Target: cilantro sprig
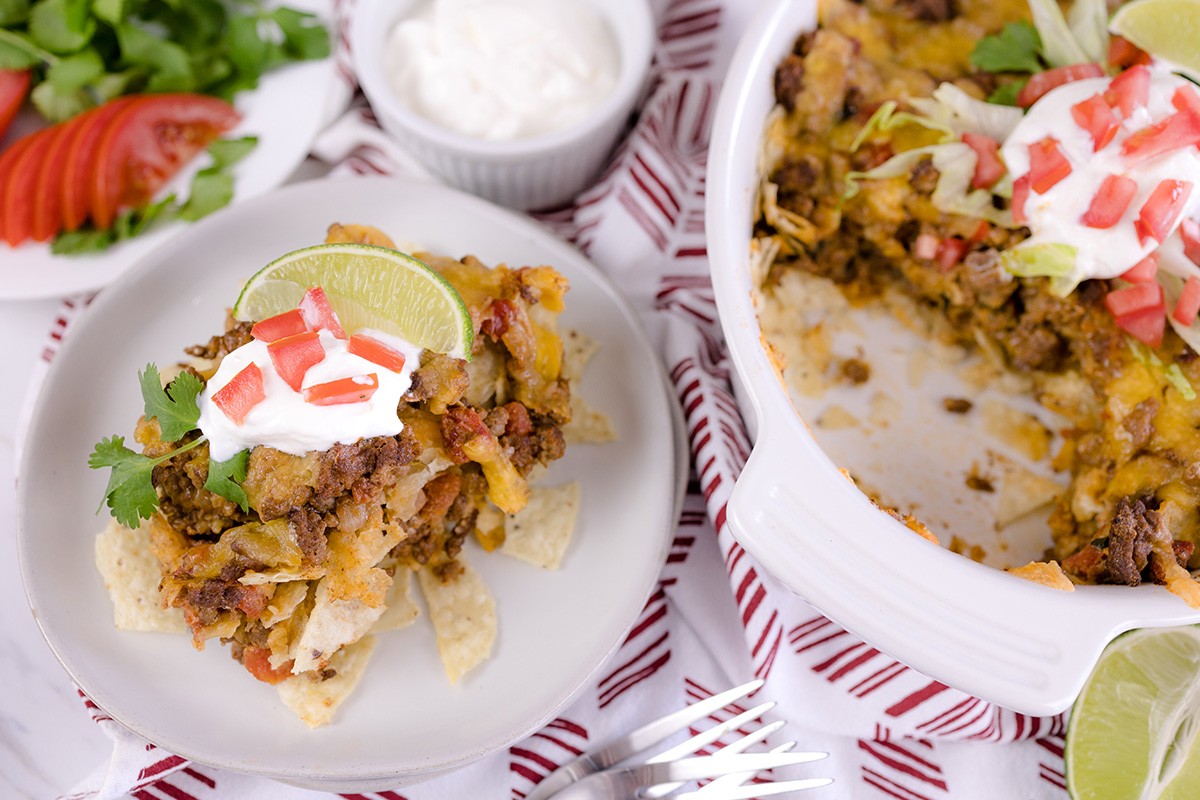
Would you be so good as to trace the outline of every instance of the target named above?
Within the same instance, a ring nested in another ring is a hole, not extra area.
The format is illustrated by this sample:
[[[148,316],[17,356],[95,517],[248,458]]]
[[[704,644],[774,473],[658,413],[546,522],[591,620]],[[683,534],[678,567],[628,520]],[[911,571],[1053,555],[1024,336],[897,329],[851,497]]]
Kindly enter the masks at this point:
[[[285,63],[326,57],[330,51],[329,34],[314,16],[283,7],[267,11],[256,2],[233,0],[0,0],[0,69],[35,69],[32,99],[39,112],[51,122],[58,122],[120,95],[133,92],[196,92],[229,98],[242,89],[254,88],[263,72]]]
[[[118,522],[128,527],[138,527],[140,519],[150,519],[160,502],[153,481],[153,471],[155,467],[206,442],[208,437],[202,435],[154,458],[135,452],[126,446],[122,436],[105,437],[96,445],[87,462],[92,469],[112,468],[101,506],[107,505]],[[191,373],[183,372],[170,383],[169,390],[163,388],[158,368],[152,362],[138,375],[146,419],[158,419],[161,442],[178,442],[197,428],[200,413],[196,398],[204,387],[204,383]],[[239,483],[246,478],[249,452],[244,449],[225,462],[210,460],[205,488],[239,505],[243,512],[248,511],[248,497]]]
[[[970,63],[977,68],[992,73],[1035,73],[1045,70],[1048,65],[1043,52],[1043,45],[1038,30],[1026,20],[1007,24],[999,33],[987,36],[978,41],[970,56]],[[1000,86],[988,98],[989,102],[1005,105],[1016,105],[1016,97],[1029,78],[1025,76]]]

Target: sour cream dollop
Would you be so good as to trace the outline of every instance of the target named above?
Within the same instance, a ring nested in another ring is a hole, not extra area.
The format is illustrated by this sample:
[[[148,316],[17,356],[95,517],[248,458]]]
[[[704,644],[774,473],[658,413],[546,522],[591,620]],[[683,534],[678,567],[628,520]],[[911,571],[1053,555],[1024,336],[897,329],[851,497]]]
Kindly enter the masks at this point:
[[[258,445],[266,445],[293,455],[300,455],[313,450],[326,450],[338,443],[350,444],[362,438],[396,435],[404,429],[396,411],[401,398],[411,385],[412,371],[418,366],[421,349],[397,337],[375,330],[360,331],[405,354],[404,370],[397,373],[347,351],[347,342],[322,329],[319,335],[326,354],[324,360],[308,369],[301,389],[341,379],[371,374],[377,375],[379,386],[370,399],[362,402],[324,406],[308,403],[279,376],[273,367],[266,343],[254,340],[227,354],[197,401],[200,409],[199,428],[209,438],[210,458],[219,461],[227,460],[240,451]],[[247,413],[240,426],[213,403],[212,397],[250,363],[256,363],[262,374],[265,399]]]
[[[1192,182],[1192,191],[1170,228],[1173,232],[1183,218],[1195,217],[1200,205],[1200,154],[1194,146],[1183,147],[1130,168],[1121,151],[1123,143],[1133,133],[1177,113],[1171,99],[1178,88],[1195,86],[1185,79],[1160,69],[1152,69],[1148,101],[1122,122],[1115,138],[1096,153],[1092,136],[1072,119],[1072,106],[1108,89],[1111,82],[1108,78],[1093,78],[1067,83],[1051,91],[1036,102],[1006,140],[1001,151],[1011,175],[1020,176],[1030,172],[1029,147],[1049,136],[1059,141],[1059,150],[1070,163],[1071,173],[1043,194],[1029,192],[1024,210],[1032,235],[1027,245],[1058,243],[1077,247],[1075,266],[1069,277],[1079,281],[1091,278],[1111,278],[1121,275],[1157,249],[1160,243],[1150,239],[1141,244],[1134,225],[1144,203],[1163,179]],[[1137,181],[1137,191],[1121,219],[1108,229],[1087,227],[1080,221],[1107,175],[1124,175]]]
[[[610,29],[600,15],[576,0],[431,0],[420,12],[396,25],[389,38],[385,58],[388,81],[398,98],[419,114],[449,130],[480,139],[507,140],[550,134],[581,121],[614,91],[619,70],[619,52]]]

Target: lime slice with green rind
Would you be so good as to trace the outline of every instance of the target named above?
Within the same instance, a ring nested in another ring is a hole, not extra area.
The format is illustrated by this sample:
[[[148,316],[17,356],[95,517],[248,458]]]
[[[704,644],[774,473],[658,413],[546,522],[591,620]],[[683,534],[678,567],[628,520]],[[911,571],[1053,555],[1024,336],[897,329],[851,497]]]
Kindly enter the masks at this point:
[[[377,246],[349,243],[316,245],[290,253],[265,266],[246,283],[233,309],[233,318],[244,321],[259,320],[297,308],[307,288],[321,286],[347,334],[369,327],[394,335],[422,348],[469,360],[473,339],[473,322],[460,294],[444,277],[422,262],[403,253]]]
[[[1068,786],[1073,800],[1113,800],[1120,797],[1141,800],[1192,800],[1200,796],[1200,626],[1136,630],[1115,640],[1106,648],[1075,703],[1067,735],[1064,758]]]
[[[1143,50],[1178,67],[1189,76],[1200,75],[1200,0],[1135,0],[1122,6],[1113,14],[1108,27],[1110,31],[1125,38]]]

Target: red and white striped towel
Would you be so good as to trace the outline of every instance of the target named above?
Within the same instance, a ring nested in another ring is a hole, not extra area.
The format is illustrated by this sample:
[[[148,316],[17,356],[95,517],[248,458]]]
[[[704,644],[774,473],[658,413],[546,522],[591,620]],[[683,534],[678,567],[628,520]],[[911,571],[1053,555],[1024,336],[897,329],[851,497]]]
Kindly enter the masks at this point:
[[[756,676],[768,681],[755,700],[778,700],[775,717],[791,720],[768,744],[796,739],[799,748],[828,751],[830,758],[795,773],[835,777],[834,785],[805,794],[813,798],[894,798],[910,800],[1066,797],[1063,772],[1063,718],[1029,718],[973,698],[911,670],[833,623],[771,578],[733,539],[725,522],[726,501],[751,446],[729,385],[731,365],[723,344],[708,272],[704,232],[704,183],[708,136],[724,67],[754,4],[743,0],[654,0],[660,27],[655,80],[637,122],[606,172],[573,206],[538,218],[574,244],[621,285],[647,320],[685,411],[694,470],[682,517],[655,592],[633,630],[590,689],[540,732],[457,772],[400,790],[340,795],[348,800],[422,800],[426,798],[523,797],[538,780],[582,750],[651,718]],[[299,800],[323,794],[210,768],[175,757],[132,735],[84,698],[93,717],[115,743],[114,757],[65,798],[161,800]],[[384,135],[361,100],[323,133],[313,153],[342,173],[422,174],[419,166]],[[47,347],[46,360],[84,302],[69,301]],[[343,0],[338,9],[352,14],[352,0]]]

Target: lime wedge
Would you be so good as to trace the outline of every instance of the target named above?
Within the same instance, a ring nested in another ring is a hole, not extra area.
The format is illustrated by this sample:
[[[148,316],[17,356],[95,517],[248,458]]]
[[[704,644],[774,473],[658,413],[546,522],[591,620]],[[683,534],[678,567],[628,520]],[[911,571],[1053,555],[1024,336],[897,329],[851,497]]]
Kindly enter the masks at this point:
[[[1073,800],[1110,800],[1114,798],[1134,798],[1138,800],[1193,800],[1200,792],[1200,627],[1183,627],[1136,630],[1115,640],[1107,647],[1075,703],[1067,735],[1065,753],[1067,783]]]
[[[321,286],[347,334],[362,328],[373,328],[399,337],[419,347],[469,360],[473,339],[473,324],[469,313],[457,290],[431,267],[408,255],[382,247],[350,243],[316,245],[290,253],[265,266],[246,283],[234,307],[233,317],[242,321],[256,321],[297,308],[307,288]]]
[[[1118,9],[1109,21],[1109,31],[1121,36],[1156,57],[1172,63],[1190,76],[1200,73],[1200,0],[1135,0]]]

